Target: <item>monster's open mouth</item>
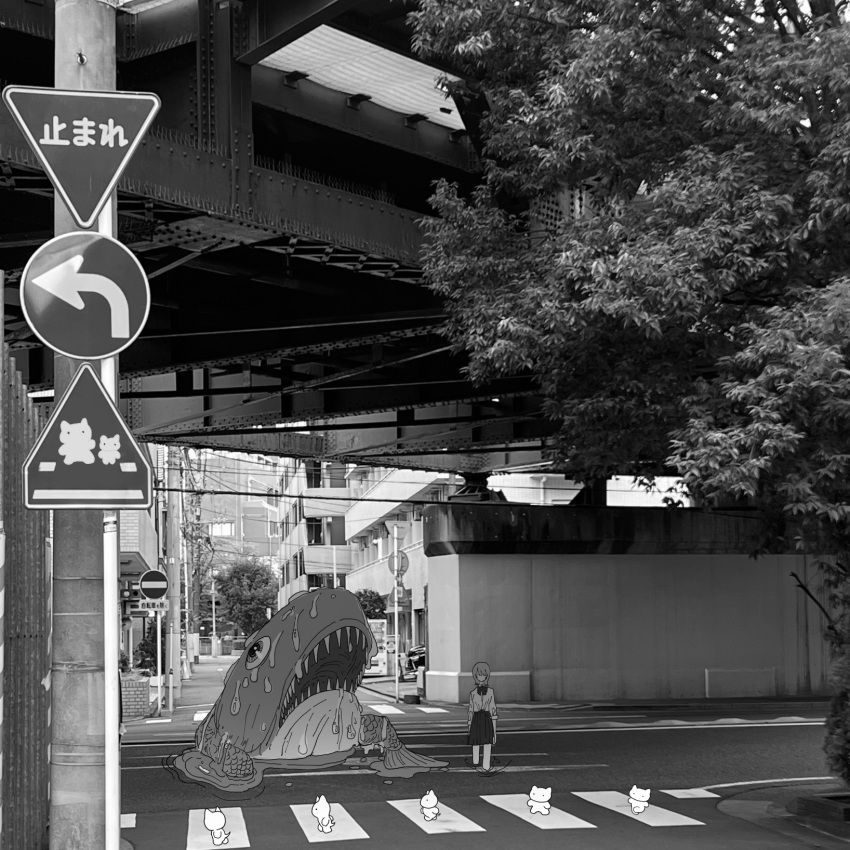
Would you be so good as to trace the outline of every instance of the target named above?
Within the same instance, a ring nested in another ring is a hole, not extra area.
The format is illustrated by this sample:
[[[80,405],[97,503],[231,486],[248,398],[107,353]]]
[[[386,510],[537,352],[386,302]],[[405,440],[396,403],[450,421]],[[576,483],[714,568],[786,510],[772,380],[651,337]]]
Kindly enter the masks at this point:
[[[354,694],[361,682],[368,662],[371,639],[361,628],[355,625],[337,627],[316,641],[297,663],[288,688],[284,693],[281,706],[279,727],[282,727],[287,719],[300,704],[319,693],[340,690]]]

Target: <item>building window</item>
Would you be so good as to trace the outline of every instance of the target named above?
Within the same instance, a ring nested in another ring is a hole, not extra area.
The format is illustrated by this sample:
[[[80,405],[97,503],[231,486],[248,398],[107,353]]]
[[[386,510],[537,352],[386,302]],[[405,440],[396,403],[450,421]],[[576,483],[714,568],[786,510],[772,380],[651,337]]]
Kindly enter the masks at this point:
[[[207,527],[209,536],[216,537],[233,537],[235,533],[235,523],[232,521],[228,521],[224,522],[217,522],[209,523]]]
[[[322,545],[324,542],[324,536],[323,523],[321,518],[311,518],[309,516],[306,520],[307,536],[307,541],[308,545]]]
[[[309,488],[317,488],[321,487],[321,466],[320,462],[313,460],[309,460],[305,462],[306,485]]]

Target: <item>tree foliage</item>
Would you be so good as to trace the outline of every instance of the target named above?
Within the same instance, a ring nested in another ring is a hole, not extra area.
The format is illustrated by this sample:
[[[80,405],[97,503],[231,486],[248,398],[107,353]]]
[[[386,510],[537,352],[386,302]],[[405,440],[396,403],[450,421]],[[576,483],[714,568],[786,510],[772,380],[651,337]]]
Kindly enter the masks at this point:
[[[386,609],[385,601],[377,591],[370,589],[355,590],[355,594],[367,619],[381,619],[385,617]]]
[[[220,572],[216,580],[217,597],[221,600],[221,614],[223,618],[236,624],[249,636],[267,622],[266,608],[270,608],[275,612],[277,605],[278,581],[271,567],[256,558],[250,557],[239,557],[228,567]]]
[[[486,102],[481,129],[484,181],[470,196],[441,181],[431,201],[440,217],[427,222],[426,283],[446,300],[450,339],[469,354],[469,374],[476,382],[513,374],[531,374],[558,429],[552,456],[574,477],[585,480],[618,473],[650,477],[671,470],[707,505],[742,498],[761,508],[766,519],[763,549],[786,552],[789,545],[820,555],[833,625],[827,637],[846,652],[850,537],[850,374],[847,361],[850,323],[850,29],[845,2],[780,0],[423,0],[411,19],[419,52],[453,63],[464,80],[448,86],[464,102]],[[850,778],[847,711],[831,732],[834,764]],[[543,214],[544,205],[560,202],[560,221]],[[850,673],[839,680],[848,704]]]

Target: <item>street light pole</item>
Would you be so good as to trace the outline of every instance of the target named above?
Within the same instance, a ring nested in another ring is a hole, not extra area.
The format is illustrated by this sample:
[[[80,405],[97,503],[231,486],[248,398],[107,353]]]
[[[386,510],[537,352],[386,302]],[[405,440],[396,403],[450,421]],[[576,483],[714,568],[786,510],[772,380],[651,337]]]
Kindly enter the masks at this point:
[[[394,621],[395,643],[395,691],[396,703],[399,703],[399,674],[400,670],[399,659],[400,639],[399,641],[398,600],[398,582],[399,568],[398,535],[398,527],[393,525],[393,565],[394,591]]]
[[[215,653],[217,641],[216,624],[216,582],[217,570],[213,568],[212,573],[212,644],[211,651]]]

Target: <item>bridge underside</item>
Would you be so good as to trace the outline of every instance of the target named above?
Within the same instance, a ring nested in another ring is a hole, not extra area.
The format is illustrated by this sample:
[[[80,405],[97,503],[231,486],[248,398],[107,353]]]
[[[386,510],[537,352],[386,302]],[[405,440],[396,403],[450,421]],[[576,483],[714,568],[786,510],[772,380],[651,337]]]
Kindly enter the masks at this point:
[[[440,303],[420,281],[421,225],[434,180],[444,177],[469,187],[478,179],[477,158],[465,126],[475,127],[475,104],[443,100],[429,113],[437,69],[413,59],[404,20],[407,4],[386,0],[219,3],[211,0],[173,0],[159,5],[132,1],[118,12],[118,89],[157,92],[163,105],[155,125],[118,185],[118,237],[138,255],[150,279],[153,306],[143,335],[120,356],[121,399],[128,421],[140,440],[243,451],[354,461],[372,465],[479,472],[537,462],[550,428],[527,375],[504,379],[488,386],[472,386],[463,376],[464,357],[448,350]],[[30,255],[53,234],[53,190],[7,111],[0,113],[0,268],[6,269],[4,335],[31,390],[52,387],[52,356],[31,333],[22,315],[17,284]],[[0,0],[0,78],[6,84],[53,85],[53,4]],[[322,77],[322,51],[349,49],[350,90]],[[374,91],[355,90],[359,45],[385,64],[373,73]],[[393,77],[406,80],[403,90],[393,90]]]

